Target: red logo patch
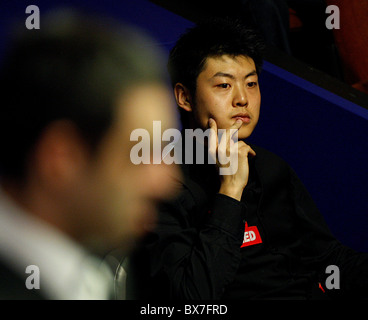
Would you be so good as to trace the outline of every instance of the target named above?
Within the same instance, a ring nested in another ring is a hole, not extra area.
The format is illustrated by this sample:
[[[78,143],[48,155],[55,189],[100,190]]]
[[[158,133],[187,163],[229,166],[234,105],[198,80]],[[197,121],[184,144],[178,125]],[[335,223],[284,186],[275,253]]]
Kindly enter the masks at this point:
[[[258,230],[256,226],[254,226],[248,227],[248,223],[246,221],[245,226],[245,228],[243,242],[241,246],[241,248],[244,247],[257,244],[262,243],[262,240]]]

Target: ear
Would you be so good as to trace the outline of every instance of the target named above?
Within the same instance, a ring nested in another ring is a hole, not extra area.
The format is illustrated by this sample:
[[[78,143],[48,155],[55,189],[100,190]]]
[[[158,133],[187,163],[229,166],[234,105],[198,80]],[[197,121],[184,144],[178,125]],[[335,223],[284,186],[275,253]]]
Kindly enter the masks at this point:
[[[49,125],[42,134],[36,147],[34,155],[34,164],[35,170],[40,178],[46,186],[55,189],[64,189],[68,187],[69,183],[73,183],[86,167],[89,157],[89,151],[86,144],[80,135],[75,125],[67,121],[58,121]]]
[[[191,95],[189,91],[183,84],[179,83],[177,83],[174,88],[174,92],[176,100],[177,103],[179,107],[189,112],[193,111],[192,110],[192,99]]]

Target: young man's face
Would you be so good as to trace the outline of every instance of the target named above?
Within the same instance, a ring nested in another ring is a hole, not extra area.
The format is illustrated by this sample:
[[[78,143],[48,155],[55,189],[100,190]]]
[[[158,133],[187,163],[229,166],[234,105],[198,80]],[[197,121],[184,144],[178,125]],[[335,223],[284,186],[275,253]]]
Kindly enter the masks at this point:
[[[197,125],[204,129],[208,128],[208,122],[209,118],[213,118],[216,122],[219,129],[226,129],[233,125],[237,119],[241,119],[243,123],[238,133],[238,139],[244,139],[250,136],[258,122],[260,109],[261,98],[255,64],[251,58],[244,56],[238,56],[234,57],[226,55],[219,57],[211,57],[207,58],[203,71],[199,74],[197,81],[196,94],[194,99],[193,112],[194,119]]]

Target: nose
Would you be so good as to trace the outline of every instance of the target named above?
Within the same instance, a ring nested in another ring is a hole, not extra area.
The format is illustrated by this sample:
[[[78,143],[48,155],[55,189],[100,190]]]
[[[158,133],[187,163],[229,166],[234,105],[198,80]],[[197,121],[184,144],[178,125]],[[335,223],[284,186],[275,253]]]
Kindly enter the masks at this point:
[[[233,106],[236,107],[246,107],[248,104],[248,99],[247,94],[245,88],[238,86],[235,91],[234,89]]]

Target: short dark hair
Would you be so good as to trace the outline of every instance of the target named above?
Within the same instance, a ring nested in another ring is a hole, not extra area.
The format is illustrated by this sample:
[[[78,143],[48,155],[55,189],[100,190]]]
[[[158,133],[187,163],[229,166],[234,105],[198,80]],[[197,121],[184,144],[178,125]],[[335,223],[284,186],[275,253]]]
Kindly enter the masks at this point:
[[[30,152],[47,125],[54,121],[64,119],[72,121],[79,130],[81,135],[93,151],[112,123],[117,100],[130,86],[144,81],[151,82],[163,80],[163,72],[158,59],[161,55],[152,53],[153,47],[151,39],[135,28],[93,15],[69,10],[61,10],[44,17],[40,30],[25,30],[24,23],[22,32],[12,39],[9,50],[3,59],[0,74],[0,95],[1,99],[0,114],[0,175],[15,178],[23,178],[25,171],[25,165]]]
[[[255,64],[257,73],[260,73],[262,67],[265,45],[263,40],[259,33],[245,25],[241,20],[232,18],[213,18],[201,22],[186,31],[179,39],[170,52],[168,63],[168,69],[173,88],[178,83],[185,85],[194,98],[195,94],[197,77],[203,69],[207,58],[225,55],[236,56],[242,55],[252,58]],[[182,124],[186,126],[187,120],[184,119],[187,113],[180,110]]]
[[[249,28],[238,19],[222,18],[213,18],[213,19],[200,22],[181,36],[170,52],[168,64],[168,69],[171,79],[172,86],[179,82],[186,86],[191,92],[195,92],[197,78],[204,66],[205,62],[208,57],[215,57],[225,55],[235,56],[242,55],[252,58],[255,63],[257,73],[261,71],[263,61],[264,43],[259,33]]]

